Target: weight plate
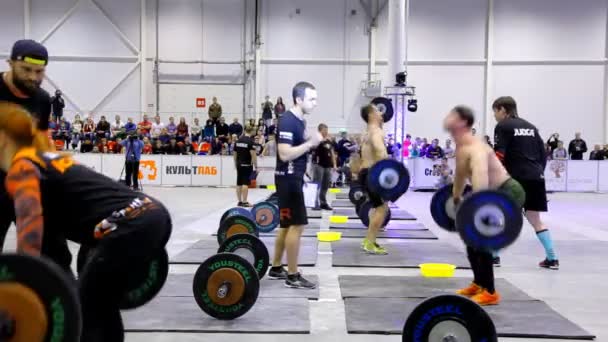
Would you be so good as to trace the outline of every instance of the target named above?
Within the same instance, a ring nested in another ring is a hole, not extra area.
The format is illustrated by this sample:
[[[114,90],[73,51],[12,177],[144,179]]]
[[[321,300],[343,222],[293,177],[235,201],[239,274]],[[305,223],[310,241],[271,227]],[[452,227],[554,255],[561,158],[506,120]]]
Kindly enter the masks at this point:
[[[254,205],[251,212],[257,225],[258,230],[264,233],[268,233],[272,231],[278,227],[280,223],[280,219],[279,210],[278,206],[269,202],[261,202]]]
[[[523,216],[520,207],[507,195],[503,193],[495,191],[483,191],[472,194],[462,201],[458,209],[456,216],[456,226],[462,239],[467,246],[477,249],[492,251],[496,251],[506,247],[513,243],[520,235],[523,224]]]
[[[368,187],[370,192],[378,195],[386,201],[394,202],[398,200],[401,196],[407,192],[410,182],[410,178],[408,170],[401,162],[390,159],[385,159],[377,162],[371,167],[367,176]]]
[[[452,184],[447,185],[436,191],[432,197],[430,207],[431,214],[436,224],[440,227],[448,231],[452,232],[456,232],[455,224],[455,220],[450,217],[446,211],[446,203],[452,199]]]
[[[223,320],[229,320],[237,318],[243,315],[253,307],[259,295],[259,280],[256,271],[252,265],[243,258],[235,254],[229,253],[220,253],[211,257],[201,264],[195,274],[193,284],[193,292],[196,302],[203,311],[212,317]]]
[[[167,280],[169,268],[169,260],[167,252],[163,247],[153,259],[145,263],[145,266],[131,269],[129,273],[129,277],[126,281],[122,297],[119,303],[119,308],[122,310],[136,309],[146,304],[156,296],[161,290]]]
[[[0,284],[5,289],[0,291],[0,312],[11,300],[3,300],[4,296],[17,291],[19,287],[9,285],[20,285],[32,291],[36,296],[38,301],[42,304],[47,321],[45,337],[37,340],[48,342],[52,341],[71,342],[79,342],[81,334],[82,324],[80,303],[74,280],[69,277],[64,270],[53,262],[43,257],[33,257],[24,255],[2,254],[0,258]],[[16,320],[15,325],[15,333],[21,335],[29,330],[36,331],[40,329],[40,322],[31,316],[24,320]],[[35,304],[28,304],[26,308],[13,312],[8,311],[8,315],[14,319],[18,319],[26,311],[36,312]],[[33,341],[37,339],[23,340],[9,339],[9,341]],[[23,298],[29,297],[24,291],[19,295]]]
[[[349,200],[350,200],[352,204],[356,205],[361,203],[365,201],[366,197],[365,193],[360,185],[356,184],[351,184],[351,186],[349,192]]]
[[[393,118],[394,112],[392,102],[390,99],[383,97],[377,97],[372,100],[371,103],[375,105],[381,113],[382,113],[384,122],[388,122]]]
[[[254,216],[251,211],[245,208],[241,207],[234,207],[224,212],[220,220],[220,223],[224,221],[227,217],[235,216],[238,215],[247,217],[251,219],[252,220],[254,220]]]
[[[238,234],[250,234],[258,236],[257,226],[255,222],[251,219],[244,216],[236,215],[227,218],[221,222],[217,235],[218,244],[220,245],[227,239],[233,235]]]
[[[269,267],[269,253],[267,248],[263,242],[258,238],[250,234],[236,234],[229,238],[222,244],[218,250],[218,253],[233,253],[243,257],[245,259],[254,267],[260,279],[264,277]],[[238,251],[247,250],[250,257],[243,255]],[[250,258],[254,260],[249,260]]]
[[[425,300],[415,308],[407,319],[403,330],[402,341],[407,342],[421,341],[430,342],[446,341],[497,342],[498,340],[494,324],[489,316],[479,305],[464,297],[453,295],[439,295]]]
[[[369,201],[364,201],[359,207],[357,213],[363,224],[367,227],[369,227],[370,215],[372,210],[374,210],[374,209]],[[383,223],[382,228],[386,227],[390,221],[391,217],[391,211],[390,207],[389,207]]]

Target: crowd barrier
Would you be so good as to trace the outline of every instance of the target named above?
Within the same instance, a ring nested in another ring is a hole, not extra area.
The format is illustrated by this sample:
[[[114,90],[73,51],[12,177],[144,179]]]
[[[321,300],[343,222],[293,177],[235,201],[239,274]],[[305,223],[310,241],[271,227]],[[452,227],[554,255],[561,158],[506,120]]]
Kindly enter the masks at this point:
[[[236,171],[233,156],[200,156],[142,155],[140,166],[139,178],[143,185],[198,186],[234,186],[236,182]],[[561,192],[608,192],[608,161],[570,161],[552,160],[547,163],[545,174],[547,190]],[[442,162],[423,158],[411,159],[406,162],[412,178],[410,188],[415,189],[430,189],[435,187],[439,179],[439,166]],[[90,167],[105,175],[118,180],[122,173],[125,159],[124,155],[100,154],[75,154],[75,159],[82,164]],[[275,157],[259,157],[257,184],[262,185],[274,184],[274,170],[276,162]],[[454,160],[452,159],[447,162],[454,171]]]

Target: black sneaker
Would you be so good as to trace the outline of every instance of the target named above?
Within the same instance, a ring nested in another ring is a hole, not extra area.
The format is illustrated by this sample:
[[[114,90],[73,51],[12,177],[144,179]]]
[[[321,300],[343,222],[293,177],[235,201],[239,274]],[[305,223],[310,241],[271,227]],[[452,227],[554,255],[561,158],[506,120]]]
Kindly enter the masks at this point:
[[[283,267],[271,267],[268,273],[268,278],[272,280],[283,280],[287,279],[288,273]]]
[[[496,257],[494,258],[493,259],[493,266],[496,267],[501,267],[501,261],[500,257]]]
[[[539,263],[539,267],[544,268],[546,268],[554,270],[558,270],[559,268],[559,260],[551,260],[545,259]]]
[[[311,289],[315,289],[317,285],[309,281],[302,277],[300,273],[296,273],[295,275],[288,275],[288,276],[285,282],[285,286],[289,288],[294,288]]]
[[[324,204],[320,206],[321,211],[322,210],[333,211],[333,207],[332,209],[329,205],[326,204]]]
[[[239,207],[243,207],[244,205],[244,203],[242,202],[238,202],[237,205]]]

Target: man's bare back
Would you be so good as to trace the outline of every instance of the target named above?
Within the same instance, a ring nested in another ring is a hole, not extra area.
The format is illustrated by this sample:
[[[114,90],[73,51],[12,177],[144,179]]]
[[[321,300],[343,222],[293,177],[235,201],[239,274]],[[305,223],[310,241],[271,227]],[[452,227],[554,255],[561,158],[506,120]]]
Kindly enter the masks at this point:
[[[387,152],[386,148],[384,144],[384,132],[381,128],[377,127],[370,126],[366,135],[363,136],[361,152],[362,154],[361,168],[369,168],[379,161],[387,158]]]
[[[488,146],[487,143],[475,137],[470,140],[456,147],[456,176],[470,182],[473,186],[474,191],[478,191],[488,189],[497,189],[511,177],[502,164],[497,158],[493,149]]]

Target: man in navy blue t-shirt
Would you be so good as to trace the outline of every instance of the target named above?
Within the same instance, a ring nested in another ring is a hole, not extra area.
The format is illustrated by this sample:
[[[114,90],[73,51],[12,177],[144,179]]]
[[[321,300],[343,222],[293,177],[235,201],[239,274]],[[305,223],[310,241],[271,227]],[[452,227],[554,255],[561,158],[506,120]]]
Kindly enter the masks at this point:
[[[308,152],[319,145],[322,139],[321,134],[314,129],[308,138],[306,131],[305,114],[311,114],[317,104],[317,91],[312,84],[305,82],[299,82],[294,87],[292,91],[294,106],[279,118],[277,133],[278,152],[275,174],[275,181],[280,211],[280,229],[278,230],[272,267],[269,272],[269,278],[274,279],[285,279],[286,286],[294,288],[316,288],[315,284],[303,278],[297,269],[300,239],[304,226],[308,224],[306,207],[302,188],[304,184],[303,179],[306,169]],[[288,268],[286,271],[282,266],[283,253],[286,249],[287,254]]]

